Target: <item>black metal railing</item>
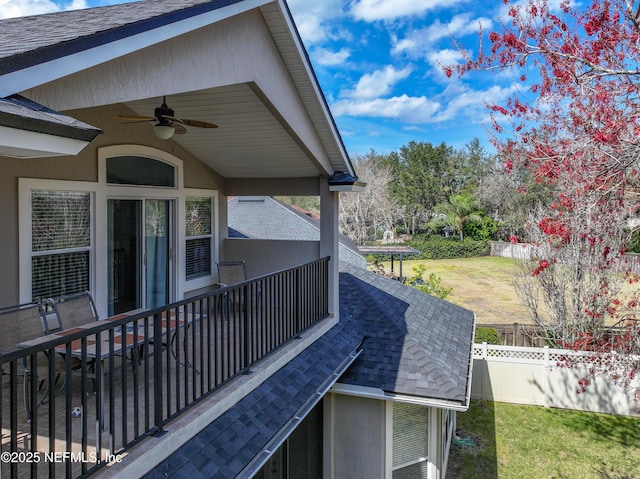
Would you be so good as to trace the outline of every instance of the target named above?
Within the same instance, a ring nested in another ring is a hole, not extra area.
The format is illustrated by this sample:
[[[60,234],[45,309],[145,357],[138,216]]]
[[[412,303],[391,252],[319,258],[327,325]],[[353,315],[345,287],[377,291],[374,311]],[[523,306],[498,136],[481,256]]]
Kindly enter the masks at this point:
[[[0,394],[0,427],[2,431],[2,454],[0,468],[3,477],[75,477],[92,473],[109,462],[123,460],[123,452],[149,435],[162,435],[169,421],[223,386],[236,376],[249,372],[253,365],[328,315],[328,257],[311,263],[253,279],[200,296],[134,315],[117,317],[46,337],[43,342],[0,355],[0,363],[3,373]],[[24,375],[25,367],[32,373]]]

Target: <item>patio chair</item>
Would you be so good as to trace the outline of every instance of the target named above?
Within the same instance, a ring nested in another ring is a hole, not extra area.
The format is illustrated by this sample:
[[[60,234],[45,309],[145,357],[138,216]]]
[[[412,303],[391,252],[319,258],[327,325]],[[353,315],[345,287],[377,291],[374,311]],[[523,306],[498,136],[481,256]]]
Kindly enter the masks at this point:
[[[237,261],[232,261],[220,262],[216,264],[218,275],[218,282],[217,286],[221,288],[227,287],[244,281],[247,279],[246,270],[246,264],[244,260]],[[241,299],[237,297],[231,298],[229,294],[225,293],[223,297],[220,298],[220,307],[225,319],[228,319],[229,311],[229,306],[231,303],[234,307],[236,303],[240,303]]]
[[[90,292],[86,291],[80,293],[64,296],[56,300],[48,300],[55,313],[61,331],[62,330],[68,330],[99,320],[96,307]],[[80,374],[81,364],[81,359],[75,356],[71,358],[72,366],[72,371],[76,374]],[[92,374],[92,378],[94,382],[94,390],[96,389],[95,366],[95,359],[91,359],[87,361],[87,365]]]
[[[246,263],[243,259],[237,261],[217,262],[218,280],[218,286],[222,288],[232,286],[236,284],[241,283],[247,280]],[[244,299],[241,291],[236,295],[230,295],[227,293],[220,298],[221,304],[221,309],[225,318],[228,318],[230,306],[241,308],[244,303]],[[252,303],[257,304],[261,295],[261,285],[259,282],[256,289],[252,292]],[[261,316],[259,308],[256,312],[257,316]]]
[[[77,294],[66,296],[51,302],[61,330],[71,329],[97,320],[99,319],[93,298],[89,292],[85,291]]]
[[[244,260],[238,261],[217,262],[218,279],[220,287],[225,287],[245,281],[247,279],[246,268],[246,264]]]
[[[17,345],[25,341],[36,339],[48,333],[47,324],[44,311],[41,304],[33,303],[29,303],[0,309],[0,327],[3,331],[0,337],[0,350],[9,351],[17,349]],[[38,390],[43,392],[35,404],[36,408],[46,403],[49,395],[53,393],[53,389],[57,383],[61,374],[64,370],[64,363],[58,355],[54,357],[56,374],[52,384],[48,381],[49,367],[49,360],[47,352],[37,353],[35,370],[31,369],[26,356],[21,363],[19,372],[23,377],[24,404],[27,422],[30,422],[34,409],[30,405],[31,395],[30,388],[32,375],[34,375],[38,384]],[[2,375],[10,374],[3,369]]]

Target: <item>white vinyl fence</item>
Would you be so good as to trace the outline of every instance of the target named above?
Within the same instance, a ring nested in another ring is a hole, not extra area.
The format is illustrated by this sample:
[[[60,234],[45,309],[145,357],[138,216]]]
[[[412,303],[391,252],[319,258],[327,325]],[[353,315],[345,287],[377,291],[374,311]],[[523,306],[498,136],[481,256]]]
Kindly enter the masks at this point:
[[[517,243],[513,244],[508,242],[490,241],[490,255],[494,256],[528,260],[534,258],[538,249],[535,245],[527,243]],[[634,253],[625,253],[623,261],[623,269],[628,269],[633,272],[640,273],[640,254]]]
[[[474,345],[473,354],[474,355],[471,398],[511,403],[524,404],[633,416],[637,415],[640,404],[634,403],[631,391],[625,391],[604,377],[596,378],[584,393],[578,393],[578,381],[586,375],[586,368],[568,368],[557,365],[561,358],[574,352],[546,347],[539,348],[489,345],[483,343]],[[640,378],[631,386],[640,387]]]

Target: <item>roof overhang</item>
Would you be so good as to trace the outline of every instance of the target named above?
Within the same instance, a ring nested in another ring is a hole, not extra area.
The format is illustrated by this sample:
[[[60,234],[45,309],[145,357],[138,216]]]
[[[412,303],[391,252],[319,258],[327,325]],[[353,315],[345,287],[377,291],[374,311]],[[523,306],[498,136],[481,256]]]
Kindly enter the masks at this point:
[[[252,478],[266,464],[269,459],[282,445],[291,434],[295,430],[314,407],[321,401],[337,380],[357,358],[361,354],[360,344],[337,366],[333,372],[300,407],[292,418],[273,436],[269,442],[235,478]]]
[[[191,128],[188,135],[175,136],[171,139],[226,179],[255,179],[329,177],[337,171],[347,171],[352,177],[356,175],[288,8],[284,0],[222,0],[213,2],[202,0],[171,2],[158,0],[37,16],[13,23],[15,51],[0,59],[0,97],[20,93],[59,111],[67,112],[101,127],[107,136],[114,130],[105,117],[97,118],[91,113],[98,107],[118,109],[113,113],[149,116],[164,95],[179,117],[207,121],[218,124],[220,128],[208,136]],[[52,40],[38,43],[29,49],[29,36],[20,34],[22,24],[30,26],[30,31],[48,31]],[[333,184],[334,191],[358,191],[364,183]],[[82,32],[76,33],[66,27],[76,19],[81,20]],[[128,21],[114,21],[130,12]],[[228,45],[238,45],[239,55]],[[188,59],[199,59],[189,64]]]
[[[331,392],[341,394],[371,399],[407,403],[419,405],[427,407],[433,407],[463,412],[467,410],[469,406],[468,401],[463,402],[434,398],[423,397],[393,393],[382,390],[383,389],[355,385],[343,383],[335,383],[331,389]]]
[[[44,157],[68,155],[76,155],[103,131],[99,129],[70,117],[54,111],[18,95],[0,99],[0,156],[23,158]]]
[[[97,31],[87,36],[80,36],[39,49],[36,55],[29,52],[14,56],[2,62],[0,66],[0,96],[6,96],[53,81],[66,76],[162,42],[169,38],[176,37],[268,3],[274,0],[225,0],[218,2],[207,2],[131,23],[120,27]]]
[[[329,180],[329,190],[336,192],[356,192],[363,191],[367,184],[356,177],[348,173],[342,172],[335,172]]]

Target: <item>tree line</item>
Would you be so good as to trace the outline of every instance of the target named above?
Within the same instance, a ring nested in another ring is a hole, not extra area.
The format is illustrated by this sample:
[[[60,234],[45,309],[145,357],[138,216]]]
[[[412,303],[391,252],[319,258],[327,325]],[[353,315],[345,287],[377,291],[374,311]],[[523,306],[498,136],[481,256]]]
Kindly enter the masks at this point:
[[[392,231],[394,235],[426,233],[456,235],[462,240],[467,236],[476,239],[506,239],[522,230],[527,204],[531,199],[520,194],[525,177],[516,178],[506,173],[498,157],[486,151],[478,139],[473,139],[462,148],[455,148],[444,143],[437,145],[425,142],[412,142],[389,154],[381,154],[374,151],[353,158],[353,162],[360,179],[367,183],[367,187],[362,193],[342,195],[340,201],[340,231],[360,245],[381,239],[385,231]]]

